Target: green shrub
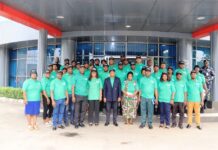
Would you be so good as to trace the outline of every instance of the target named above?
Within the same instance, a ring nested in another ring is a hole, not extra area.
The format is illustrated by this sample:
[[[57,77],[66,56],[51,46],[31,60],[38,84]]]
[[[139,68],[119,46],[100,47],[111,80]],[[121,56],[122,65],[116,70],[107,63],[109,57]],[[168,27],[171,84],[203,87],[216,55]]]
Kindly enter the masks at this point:
[[[23,93],[21,88],[17,88],[7,87],[0,87],[0,97],[4,97],[16,99],[23,99]]]

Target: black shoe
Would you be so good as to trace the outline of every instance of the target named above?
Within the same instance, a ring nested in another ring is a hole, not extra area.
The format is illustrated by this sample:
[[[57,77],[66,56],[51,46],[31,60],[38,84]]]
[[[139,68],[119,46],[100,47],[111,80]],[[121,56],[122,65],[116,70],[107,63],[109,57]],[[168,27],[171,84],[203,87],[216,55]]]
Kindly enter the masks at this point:
[[[197,129],[202,130],[201,126],[197,126]]]
[[[112,123],[115,124],[113,125],[117,127],[118,125],[118,123],[117,122]]]
[[[93,123],[89,123],[89,126],[93,126]]]
[[[108,126],[110,124],[107,122],[106,121],[105,126]]]
[[[62,129],[66,128],[62,125],[58,126],[58,128]]]
[[[76,124],[75,127],[77,130],[79,128],[79,124]]]
[[[95,123],[95,126],[98,126],[99,124],[100,123]]]
[[[179,125],[179,128],[182,129],[183,129],[183,125]]]
[[[80,123],[79,125],[80,127],[84,127],[86,126],[82,123]]]
[[[172,126],[170,127],[175,128],[176,126],[176,124],[172,124]]]
[[[191,125],[189,123],[186,127],[187,129],[191,128]]]
[[[139,127],[140,129],[141,127],[141,129],[145,127],[144,123],[143,125],[142,123]]]
[[[153,127],[151,124],[149,125],[148,126],[149,129],[153,129]]]
[[[53,131],[57,130],[57,127],[53,127],[52,129]]]

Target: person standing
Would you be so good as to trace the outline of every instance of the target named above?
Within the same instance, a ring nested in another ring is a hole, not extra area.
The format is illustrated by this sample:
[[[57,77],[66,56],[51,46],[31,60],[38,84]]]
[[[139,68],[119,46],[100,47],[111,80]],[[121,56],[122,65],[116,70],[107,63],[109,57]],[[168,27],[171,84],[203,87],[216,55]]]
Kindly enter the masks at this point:
[[[191,128],[192,123],[192,119],[193,109],[195,113],[195,121],[198,129],[200,130],[202,129],[200,125],[200,107],[203,107],[204,103],[204,99],[203,90],[202,84],[196,79],[196,72],[193,70],[190,75],[191,75],[191,79],[187,82],[187,90],[188,112],[188,121],[187,128]]]
[[[135,119],[137,114],[137,102],[138,86],[137,81],[133,80],[133,74],[132,72],[128,72],[127,76],[127,80],[126,81],[122,83],[123,100],[123,107],[122,105],[123,111],[123,115],[125,122],[125,124],[133,124],[133,119]]]
[[[176,80],[175,77],[174,72],[173,74],[173,69],[170,65],[167,69],[167,72],[169,80],[173,82]]]
[[[148,113],[148,125],[149,129],[153,129],[153,124],[152,126],[153,120],[154,106],[154,102],[157,106],[158,102],[158,99],[157,101],[158,96],[157,87],[157,83],[156,79],[151,76],[151,68],[147,67],[146,67],[142,69],[145,70],[145,76],[144,76],[140,79],[139,86],[139,93],[140,99],[139,99],[141,103],[141,123],[140,128],[144,128],[146,124],[146,116]],[[155,101],[154,99],[155,97]]]
[[[42,94],[43,100],[43,119],[46,126],[50,126],[50,123],[49,123],[51,119],[53,111],[52,100],[51,101],[50,88],[50,82],[51,84],[50,76],[50,72],[48,69],[45,73],[45,74],[41,81],[43,92],[43,96]]]
[[[147,68],[148,66],[151,70],[151,73],[153,73],[153,62],[151,58],[148,58],[147,61]]]
[[[40,104],[42,92],[42,87],[40,81],[37,80],[37,74],[36,70],[32,69],[30,73],[30,79],[25,80],[25,81],[23,84],[22,91],[23,89],[23,95],[25,107],[25,114],[27,118],[28,124],[28,128],[31,130],[38,129],[38,125],[36,124],[37,120],[37,117],[40,113]]]
[[[154,70],[153,68],[154,72],[153,71],[152,75],[159,83],[161,75],[159,71],[159,67],[156,63],[154,66]]]
[[[179,120],[178,127],[181,129],[183,129],[184,111],[184,107],[186,106],[187,102],[186,95],[187,97],[187,90],[186,83],[183,79],[182,81],[182,73],[178,71],[176,74],[176,79],[174,83],[176,92],[175,93],[174,103],[173,107],[172,118],[172,128],[175,128],[177,125],[176,119],[176,115],[178,112],[179,110],[179,117],[180,115]]]
[[[108,126],[110,123],[110,118],[111,108],[113,108],[113,124],[116,126],[118,126],[117,119],[117,112],[118,102],[122,101],[121,100],[121,83],[119,78],[115,77],[115,69],[111,69],[109,73],[110,73],[110,77],[106,78],[104,82],[104,101],[106,104],[106,121],[105,126]]]
[[[140,55],[139,55],[137,56],[136,57],[136,62],[135,67],[139,75],[140,73],[141,75],[141,71],[144,66],[146,66],[142,63],[142,59]]]
[[[209,66],[209,62],[208,60],[204,60],[204,66],[202,67],[200,72],[203,74],[206,80],[206,85],[208,90],[206,95],[205,97],[204,104],[204,108],[205,110],[207,106],[207,102],[210,101],[211,101],[211,92],[213,80],[215,79],[215,73],[213,68]]]
[[[162,73],[167,73],[166,64],[165,62],[161,62],[159,72],[160,75],[162,75]]]
[[[52,80],[56,79],[58,70],[57,64],[53,64],[52,67],[53,65],[53,69],[51,73],[50,74],[50,79]]]
[[[110,57],[109,60],[109,71],[113,69],[116,70],[117,68],[117,66],[116,65],[113,57]]]
[[[138,78],[140,74],[141,73],[136,70],[135,62],[131,62],[131,67],[129,71],[133,73],[133,80],[138,81]]]
[[[73,69],[71,65],[69,65],[67,69],[67,73],[63,75],[63,80],[65,81],[67,88],[69,101],[68,105],[65,106],[64,113],[64,120],[65,126],[69,126],[69,121],[73,126],[74,118],[74,104],[72,100],[72,94],[73,78],[74,78],[73,73]],[[68,115],[68,112],[70,112],[70,115]]]
[[[93,124],[94,123],[96,127],[97,126],[99,125],[99,107],[100,103],[102,100],[102,90],[103,86],[100,78],[98,78],[98,73],[96,68],[93,68],[91,71],[91,72],[88,83],[88,101],[89,105],[88,114],[88,118],[89,126],[92,126]]]
[[[177,72],[183,73],[182,74],[182,80],[186,82],[190,79],[190,71],[186,68],[185,67],[185,61],[179,61],[178,63],[178,67],[175,71],[174,74],[175,76]]]
[[[62,71],[58,71],[57,76],[57,78],[52,81],[50,87],[52,103],[54,109],[53,112],[53,128],[51,129],[56,130],[58,128],[64,129],[65,127],[64,128],[62,121],[63,123],[63,118],[65,105],[68,105],[69,100],[68,96],[67,87],[65,81],[62,79],[63,73]]]
[[[124,63],[120,62],[118,64],[118,69],[116,71],[116,76],[120,79],[121,83],[122,84],[123,84],[126,78],[126,73],[123,68],[123,64]]]
[[[169,129],[170,127],[170,113],[171,105],[173,105],[174,99],[175,90],[174,83],[170,81],[169,80],[167,74],[168,73],[162,73],[160,81],[158,84],[158,99],[160,107],[160,128],[162,128],[164,127],[164,123],[166,123],[166,128]]]
[[[81,127],[85,127],[84,122],[86,112],[87,108],[87,104],[88,88],[88,77],[83,73],[85,73],[85,69],[84,65],[81,65],[80,69],[80,73],[75,76],[73,82],[72,93],[73,101],[75,104],[75,118],[74,120],[75,124],[75,128],[79,128],[79,126]]]

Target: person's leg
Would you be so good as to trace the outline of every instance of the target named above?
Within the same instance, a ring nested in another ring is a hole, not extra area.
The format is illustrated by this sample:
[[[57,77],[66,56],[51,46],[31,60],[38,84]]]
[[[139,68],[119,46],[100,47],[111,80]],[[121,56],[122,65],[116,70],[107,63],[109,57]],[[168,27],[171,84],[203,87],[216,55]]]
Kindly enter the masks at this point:
[[[43,101],[42,99],[43,107],[43,117],[44,123],[48,122],[47,118],[48,120],[48,105],[47,100],[45,96],[43,96]]]
[[[28,126],[31,126],[31,116],[30,115],[26,115]]]
[[[179,108],[178,106],[179,110],[179,116],[180,114],[179,121],[179,126],[182,127],[183,126],[184,114],[184,103],[179,103]]]
[[[165,113],[166,125],[169,126],[170,126],[170,113],[171,107],[170,103],[165,103]]]
[[[88,121],[89,123],[93,123],[93,119],[94,107],[94,100],[89,100],[88,103],[89,101],[88,115]]]
[[[141,125],[145,125],[146,123],[146,113],[147,115],[146,109],[147,105],[146,107],[146,99],[141,97],[141,101],[140,105],[141,111]]]
[[[193,102],[188,102],[188,123],[187,121],[188,125],[192,125],[192,117],[194,104]]]
[[[195,102],[194,105],[195,117],[195,121],[197,126],[200,126],[200,103],[199,102]]]
[[[95,114],[95,119],[94,120],[95,124],[99,124],[99,100],[97,100],[96,99],[94,108]]]
[[[48,112],[49,110],[48,115],[48,121],[50,121],[52,117],[53,111],[52,101],[51,98],[49,98],[50,102],[48,106]]]
[[[63,118],[65,125],[68,125],[69,123],[68,113],[68,109],[69,107],[68,106],[70,105],[65,105],[64,107],[64,111]]]
[[[61,126],[62,124],[63,118],[65,107],[65,100],[60,100],[59,111],[58,122],[58,126]]]
[[[112,105],[113,105],[113,123],[117,123],[117,115],[118,111],[117,113],[118,109],[117,111],[118,107],[118,102],[116,101],[114,101]]]
[[[75,122],[74,120],[75,125],[78,125],[79,123],[80,109],[80,100],[79,102],[77,98],[76,97],[75,108],[75,115],[74,113],[75,117]]]
[[[176,119],[176,115],[178,111],[179,103],[177,102],[175,102],[173,106],[172,119],[172,126],[176,126],[177,124]]]
[[[110,119],[111,107],[111,103],[113,102],[106,102],[106,123],[110,123]]]
[[[53,122],[52,120],[53,124],[53,127],[57,127],[57,122],[59,109],[59,103],[60,102],[56,101],[56,105],[53,109]]]
[[[87,110],[87,99],[85,96],[84,100],[81,101],[82,105],[81,103],[82,106],[81,107],[80,122],[82,125],[85,119],[85,115]]]
[[[73,124],[74,120],[74,103],[72,101],[72,95],[69,95],[69,104],[70,118],[70,123]]]
[[[148,125],[151,126],[153,122],[153,118],[154,108],[153,100],[152,99],[148,99],[147,104],[147,106],[148,110],[147,108],[148,114]]]
[[[164,119],[165,115],[163,114],[165,114],[164,107],[164,103],[163,102],[159,102],[160,110],[160,124],[163,125],[164,123]]]

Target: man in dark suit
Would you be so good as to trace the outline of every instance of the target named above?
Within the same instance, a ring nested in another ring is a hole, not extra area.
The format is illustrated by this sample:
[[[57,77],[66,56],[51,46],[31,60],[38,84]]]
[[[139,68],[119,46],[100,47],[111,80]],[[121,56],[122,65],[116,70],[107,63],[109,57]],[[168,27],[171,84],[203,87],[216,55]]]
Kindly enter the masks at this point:
[[[110,72],[110,77],[106,78],[104,84],[104,97],[105,95],[104,101],[106,104],[106,121],[105,126],[108,126],[110,123],[110,119],[111,107],[113,110],[113,124],[116,126],[118,126],[117,119],[117,112],[118,102],[122,101],[121,100],[121,83],[119,78],[115,77],[115,69],[112,69],[108,72]]]

